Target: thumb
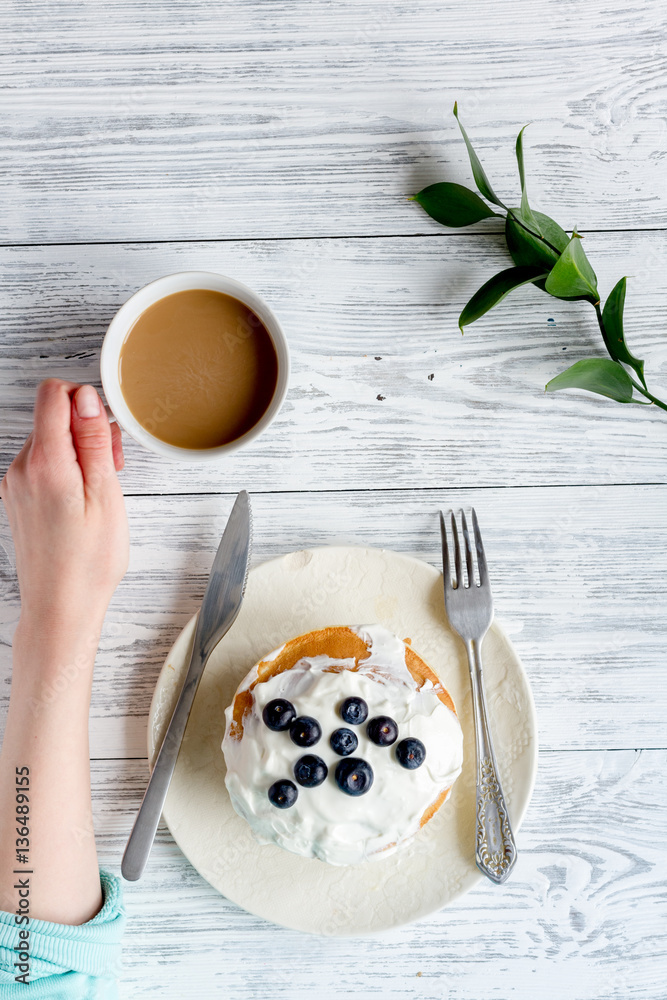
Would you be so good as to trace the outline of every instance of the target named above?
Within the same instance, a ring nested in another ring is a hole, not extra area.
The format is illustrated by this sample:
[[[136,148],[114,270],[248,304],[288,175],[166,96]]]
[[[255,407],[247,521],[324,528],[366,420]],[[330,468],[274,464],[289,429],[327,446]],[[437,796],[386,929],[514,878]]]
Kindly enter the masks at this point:
[[[92,385],[83,385],[73,395],[71,423],[72,437],[83,476],[85,487],[94,490],[99,488],[103,480],[114,471],[111,431],[108,419],[98,394]]]

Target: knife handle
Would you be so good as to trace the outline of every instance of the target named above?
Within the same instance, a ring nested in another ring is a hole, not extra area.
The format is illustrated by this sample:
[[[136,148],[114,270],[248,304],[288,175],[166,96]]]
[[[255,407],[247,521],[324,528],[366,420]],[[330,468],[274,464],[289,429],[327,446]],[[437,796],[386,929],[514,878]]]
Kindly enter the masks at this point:
[[[206,658],[197,641],[198,629],[190,662],[184,684],[161,745],[124,853],[121,866],[122,876],[129,881],[136,881],[141,877],[151,850],[193,702],[202,672],[203,662]]]

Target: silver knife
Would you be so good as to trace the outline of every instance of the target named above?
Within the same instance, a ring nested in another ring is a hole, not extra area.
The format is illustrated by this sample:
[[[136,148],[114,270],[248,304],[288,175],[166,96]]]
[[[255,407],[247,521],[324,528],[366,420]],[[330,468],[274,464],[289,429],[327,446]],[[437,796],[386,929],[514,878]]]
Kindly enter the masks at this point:
[[[230,515],[215,557],[198,617],[190,662],[182,690],[173,712],[124,853],[121,868],[124,879],[132,881],[139,879],[149,856],[195,695],[208,657],[213,649],[233,624],[240,610],[246,583],[251,543],[251,511],[248,493],[242,490],[238,495]]]

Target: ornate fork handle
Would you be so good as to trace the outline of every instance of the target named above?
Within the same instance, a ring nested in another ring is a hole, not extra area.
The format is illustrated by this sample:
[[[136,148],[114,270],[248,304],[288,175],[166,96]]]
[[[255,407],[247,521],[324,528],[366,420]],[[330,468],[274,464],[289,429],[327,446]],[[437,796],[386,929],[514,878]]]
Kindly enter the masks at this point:
[[[515,842],[498,774],[488,722],[482,675],[481,644],[483,639],[466,642],[470,669],[476,742],[477,773],[476,796],[476,848],[475,857],[478,868],[494,882],[500,884],[506,881],[515,864],[517,855]]]

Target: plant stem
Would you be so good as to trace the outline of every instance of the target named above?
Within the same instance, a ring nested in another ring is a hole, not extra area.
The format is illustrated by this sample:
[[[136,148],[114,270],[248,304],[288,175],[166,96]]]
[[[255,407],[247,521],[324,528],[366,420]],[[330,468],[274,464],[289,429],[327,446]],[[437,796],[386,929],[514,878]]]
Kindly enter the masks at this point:
[[[644,397],[657,406],[667,411],[667,404],[663,402],[652,394],[645,385],[643,386],[637,382],[617,360],[611,354],[607,348],[608,352],[614,361],[625,371],[633,385]],[[542,242],[547,246],[560,257],[561,252],[541,235],[535,233],[518,218],[512,211],[508,209],[508,215],[511,215],[515,222],[531,235]],[[601,309],[599,299],[594,305],[598,322],[605,346],[607,347]]]
[[[608,351],[610,353],[607,347],[605,330],[604,328],[602,312],[600,306],[599,300],[594,306],[598,323],[603,340],[604,344]]]
[[[626,372],[633,385],[637,390],[654,404],[667,411],[667,404],[663,402],[656,397],[647,389],[643,387],[631,376]]]
[[[625,371],[633,385],[643,396],[662,409],[667,410],[667,405],[652,394],[647,387],[640,384],[632,377],[616,358],[613,358],[607,347],[608,352],[610,356]],[[594,305],[598,322],[605,346],[606,346],[605,332],[604,330],[602,313],[599,302]]]

